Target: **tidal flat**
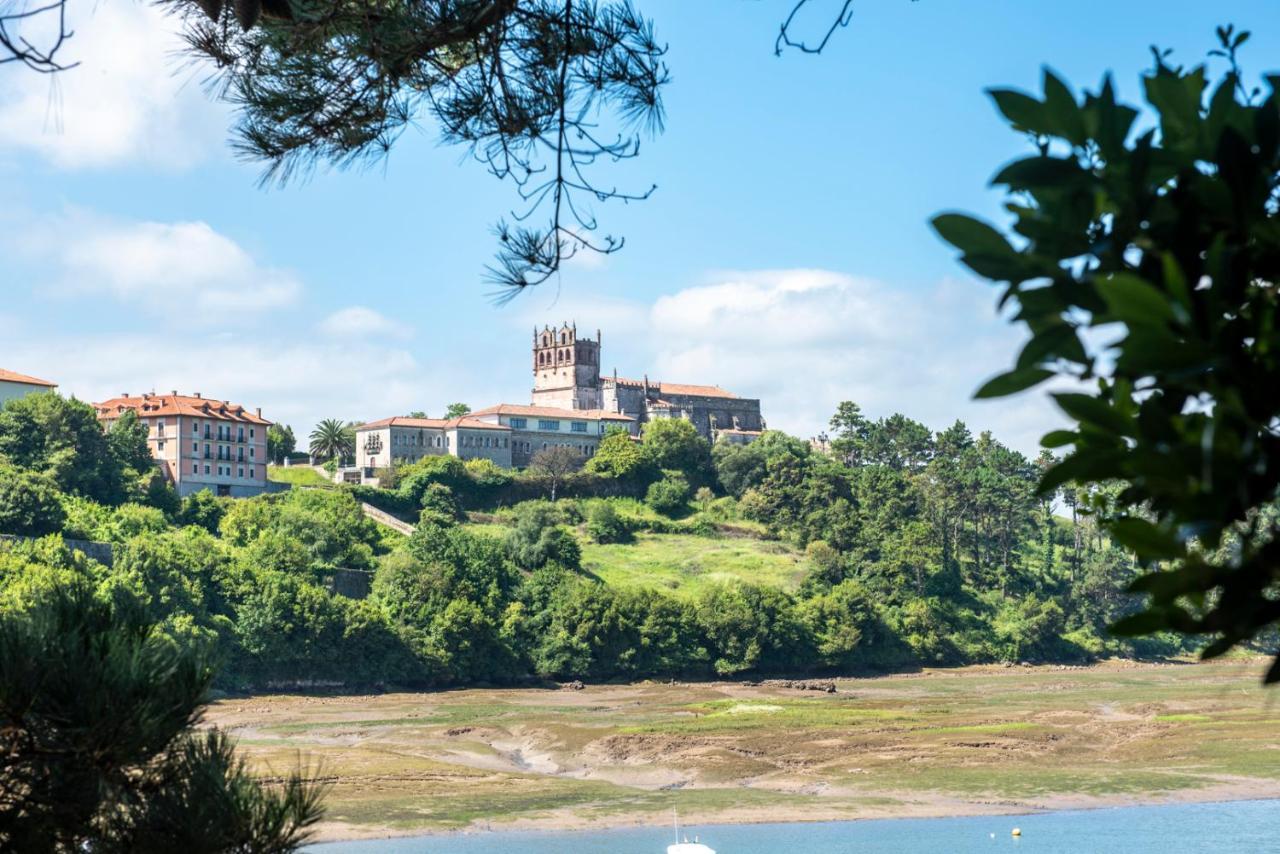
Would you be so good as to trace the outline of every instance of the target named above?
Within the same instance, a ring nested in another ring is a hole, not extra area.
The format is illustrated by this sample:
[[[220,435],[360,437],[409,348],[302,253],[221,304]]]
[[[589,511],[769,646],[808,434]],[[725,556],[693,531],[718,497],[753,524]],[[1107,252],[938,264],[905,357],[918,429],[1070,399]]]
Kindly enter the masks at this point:
[[[676,809],[693,824],[1001,814],[1140,804],[1268,798],[1280,794],[1280,690],[1261,687],[1262,658],[1206,663],[1106,662],[1088,667],[967,667],[870,678],[833,679],[834,694],[811,681],[652,683],[536,689],[482,689],[366,695],[259,695],[219,700],[206,719],[231,731],[250,767],[268,781],[302,764],[326,782],[328,812],[319,839],[346,839],[478,829],[565,829],[660,824]]]

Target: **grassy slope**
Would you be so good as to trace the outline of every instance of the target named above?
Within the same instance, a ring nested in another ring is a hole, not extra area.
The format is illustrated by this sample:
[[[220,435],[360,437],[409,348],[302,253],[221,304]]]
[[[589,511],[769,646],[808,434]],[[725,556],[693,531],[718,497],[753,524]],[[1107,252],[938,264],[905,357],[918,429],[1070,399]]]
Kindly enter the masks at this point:
[[[210,721],[233,729],[254,768],[288,768],[302,751],[336,781],[327,801],[339,834],[460,827],[477,820],[542,824],[662,822],[674,807],[690,822],[841,818],[1005,812],[1178,799],[1272,797],[1280,780],[1280,718],[1270,693],[1258,685],[1264,662],[1257,660],[1174,666],[1110,664],[1088,669],[978,667],[872,679],[840,680],[837,695],[739,684],[592,686],[580,691],[482,689],[369,697],[294,697],[278,695],[220,701],[212,710]]]
[[[793,590],[797,588],[806,570],[802,553],[784,543],[743,537],[710,537],[681,534],[638,533],[631,543],[602,545],[591,542],[583,530],[579,530],[583,569],[608,584],[621,587],[656,587],[678,596],[694,596],[709,584],[736,580]],[[469,530],[495,537],[503,537],[508,529],[502,524],[468,524]]]
[[[742,538],[712,538],[680,534],[659,534],[639,533],[633,543],[602,545],[586,542],[583,546],[583,568],[612,586],[655,586],[680,596],[694,596],[707,585],[725,581],[738,580],[793,590],[799,585],[805,570],[802,555],[794,549],[779,542]]]
[[[311,467],[305,466],[268,466],[268,480],[276,482],[289,483],[296,486],[333,487],[333,483]]]

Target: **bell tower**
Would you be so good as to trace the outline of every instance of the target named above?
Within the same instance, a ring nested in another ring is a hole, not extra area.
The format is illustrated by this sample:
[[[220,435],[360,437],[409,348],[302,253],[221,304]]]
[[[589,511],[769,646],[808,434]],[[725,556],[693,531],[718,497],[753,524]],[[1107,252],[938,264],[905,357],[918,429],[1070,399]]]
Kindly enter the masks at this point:
[[[596,340],[577,338],[576,324],[564,323],[559,329],[546,326],[540,331],[534,328],[533,345],[533,362],[534,386],[532,392],[532,404],[578,410],[602,408],[602,396],[599,369],[600,364],[601,336],[598,330]]]

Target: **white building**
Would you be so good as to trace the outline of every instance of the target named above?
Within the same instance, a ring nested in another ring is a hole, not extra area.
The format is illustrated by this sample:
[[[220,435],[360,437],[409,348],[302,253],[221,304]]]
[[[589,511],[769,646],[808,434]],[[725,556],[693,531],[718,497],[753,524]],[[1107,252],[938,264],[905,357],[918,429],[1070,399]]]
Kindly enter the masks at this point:
[[[0,368],[0,407],[10,400],[34,393],[52,391],[57,388],[57,384],[50,381],[18,373]]]

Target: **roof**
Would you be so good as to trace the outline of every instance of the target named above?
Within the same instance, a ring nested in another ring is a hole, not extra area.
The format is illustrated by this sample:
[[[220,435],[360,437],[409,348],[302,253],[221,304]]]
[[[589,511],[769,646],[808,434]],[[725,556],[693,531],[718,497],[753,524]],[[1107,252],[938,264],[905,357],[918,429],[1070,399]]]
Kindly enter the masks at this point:
[[[494,406],[471,413],[472,417],[484,415],[509,415],[588,420],[635,421],[632,417],[603,409],[577,410],[543,406],[510,404],[499,404]]]
[[[655,390],[661,395],[676,395],[727,398],[737,398],[740,396],[714,385],[700,385],[654,381],[648,381],[649,388]],[[615,382],[619,385],[641,386],[645,384],[644,380],[627,379],[618,377]],[[611,383],[615,381],[613,377],[603,377],[604,382]]]
[[[56,383],[46,380],[10,371],[0,368],[0,381],[31,385],[36,385],[50,387],[57,387]]]
[[[397,427],[435,429],[443,429],[447,423],[447,419],[415,418],[404,416],[394,416],[366,423],[357,427],[356,431],[362,431],[392,426]]]
[[[93,404],[100,418],[113,418],[128,410],[135,410],[140,417],[176,416],[181,415],[250,424],[271,425],[270,421],[241,405],[221,400],[204,398],[198,395],[188,396],[174,393],[165,395],[145,394],[141,396],[122,396]]]
[[[388,427],[397,427],[426,429],[447,430],[460,428],[473,429],[486,429],[509,430],[507,426],[484,421],[468,415],[453,419],[414,418],[402,416],[394,416],[367,423],[357,427],[355,431],[360,432]]]

